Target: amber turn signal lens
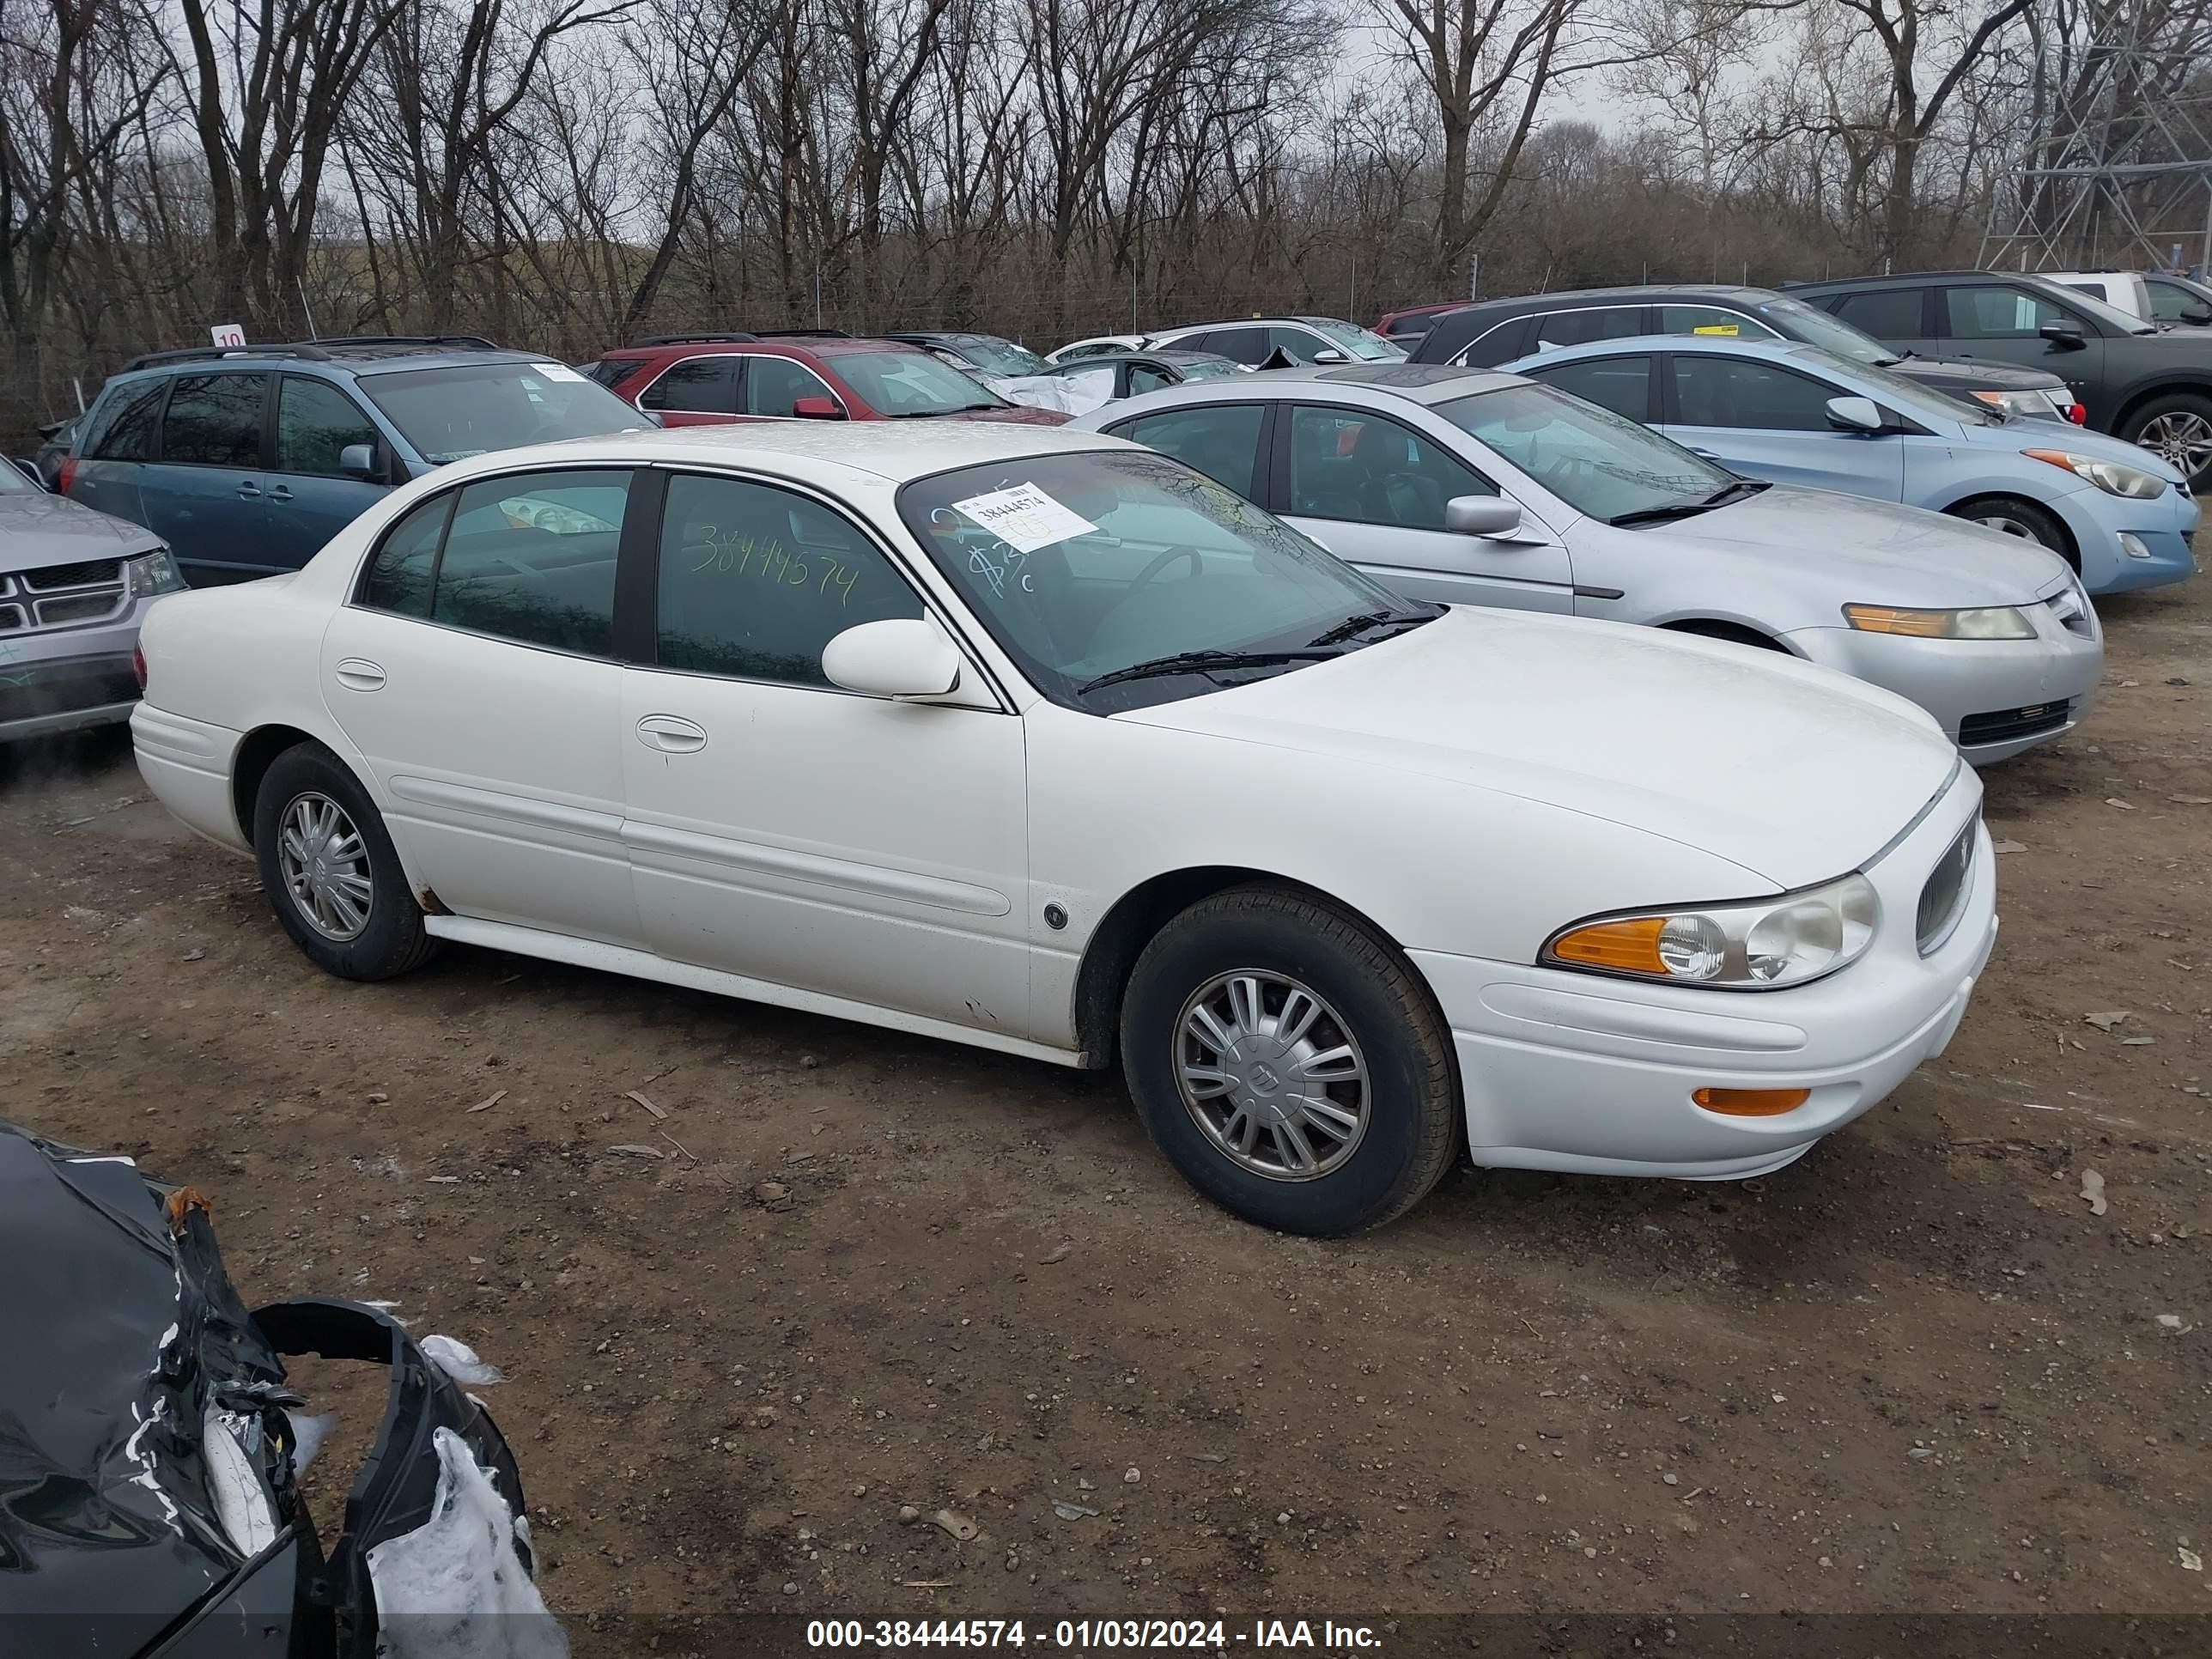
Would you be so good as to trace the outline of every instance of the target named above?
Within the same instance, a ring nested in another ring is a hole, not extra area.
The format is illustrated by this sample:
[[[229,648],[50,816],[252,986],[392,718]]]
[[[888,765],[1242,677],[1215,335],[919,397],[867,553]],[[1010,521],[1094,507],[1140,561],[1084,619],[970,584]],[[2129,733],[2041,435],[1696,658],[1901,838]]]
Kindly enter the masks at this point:
[[[1663,916],[1596,923],[1562,936],[1553,944],[1550,953],[1558,959],[1592,968],[1665,975],[1669,971],[1658,953],[1658,943],[1667,921]]]
[[[1725,1115],[1744,1116],[1767,1116],[1782,1115],[1796,1109],[1808,1098],[1810,1091],[1805,1088],[1771,1090],[1704,1087],[1693,1091],[1692,1102],[1705,1109]]]

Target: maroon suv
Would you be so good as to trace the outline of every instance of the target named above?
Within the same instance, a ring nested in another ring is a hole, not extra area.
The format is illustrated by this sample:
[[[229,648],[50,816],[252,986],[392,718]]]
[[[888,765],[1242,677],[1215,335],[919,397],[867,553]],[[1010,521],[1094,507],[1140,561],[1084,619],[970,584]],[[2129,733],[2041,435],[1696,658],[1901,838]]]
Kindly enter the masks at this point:
[[[635,406],[653,413],[670,427],[782,418],[870,421],[930,416],[1000,421],[1048,426],[1066,423],[1068,415],[1011,403],[924,349],[892,341],[854,337],[829,329],[658,337],[606,353],[583,372]]]

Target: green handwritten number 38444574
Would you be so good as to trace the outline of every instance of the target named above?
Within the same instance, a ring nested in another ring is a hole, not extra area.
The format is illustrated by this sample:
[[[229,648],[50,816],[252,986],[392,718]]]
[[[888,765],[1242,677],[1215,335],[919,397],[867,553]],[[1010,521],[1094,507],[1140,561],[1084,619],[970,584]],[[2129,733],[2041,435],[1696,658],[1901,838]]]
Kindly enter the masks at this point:
[[[811,586],[824,599],[834,591],[838,596],[841,609],[848,605],[857,580],[858,570],[827,556],[794,556],[776,539],[724,534],[714,525],[697,526],[693,544],[697,558],[690,568],[693,574],[709,572],[753,576],[766,581],[800,587]]]

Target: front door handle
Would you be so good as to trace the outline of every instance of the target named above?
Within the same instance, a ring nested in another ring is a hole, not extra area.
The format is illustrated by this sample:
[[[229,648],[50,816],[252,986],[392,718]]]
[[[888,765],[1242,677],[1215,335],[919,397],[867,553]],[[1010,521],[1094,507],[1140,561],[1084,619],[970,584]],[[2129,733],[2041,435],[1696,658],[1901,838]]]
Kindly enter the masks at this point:
[[[669,714],[648,714],[637,722],[637,730],[641,741],[650,746],[668,753],[690,753],[703,749],[708,740],[705,729],[690,720]]]
[[[261,499],[262,492],[258,483],[249,480],[240,483],[237,487],[236,493],[239,498],[244,500]]]
[[[386,674],[380,665],[364,659],[348,658],[338,660],[334,668],[334,676],[341,685],[357,691],[370,692],[381,689],[386,684]]]
[[[271,501],[281,503],[289,502],[293,498],[292,493],[288,487],[280,484],[272,488],[269,494],[269,497]]]

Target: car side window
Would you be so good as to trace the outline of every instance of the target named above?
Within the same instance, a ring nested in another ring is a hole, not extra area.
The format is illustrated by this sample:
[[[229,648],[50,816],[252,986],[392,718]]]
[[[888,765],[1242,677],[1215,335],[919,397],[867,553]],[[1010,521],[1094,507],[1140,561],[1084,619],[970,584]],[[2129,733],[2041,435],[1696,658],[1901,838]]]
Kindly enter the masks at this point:
[[[794,361],[766,356],[746,358],[744,386],[745,412],[762,416],[795,417],[795,403],[799,398],[836,398],[830,388],[816,373]]]
[[[806,497],[765,484],[730,478],[679,474],[669,481],[658,557],[657,661],[662,668],[806,687],[829,687],[821,657],[830,639],[850,628],[878,620],[922,617],[926,608],[907,580],[849,519]]]
[[[1314,364],[1322,350],[1336,350],[1339,356],[1348,358],[1349,355],[1310,330],[1292,326],[1275,325],[1266,330],[1267,355],[1279,349],[1295,362]]]
[[[1164,370],[1140,363],[1130,365],[1129,380],[1130,395],[1134,396],[1164,388],[1178,382]]]
[[[1643,333],[1643,307],[1633,306],[1579,309],[1548,313],[1537,318],[1526,349],[1530,354],[1585,342],[1638,336]]]
[[[738,412],[736,402],[737,360],[728,355],[694,357],[676,363],[661,374],[638,398],[640,408],[663,412],[689,412],[732,415]]]
[[[1291,515],[1333,519],[1422,530],[1443,530],[1445,503],[1455,496],[1497,495],[1497,487],[1432,441],[1392,420],[1364,410],[1301,405],[1290,408],[1290,476],[1284,511]]]
[[[1949,288],[1944,294],[1949,335],[1955,338],[1976,339],[2035,338],[2044,325],[2053,323],[2078,326],[2078,319],[2060,307],[2042,297],[2011,285],[1991,284]]]
[[[1825,404],[1838,393],[1833,387],[1770,364],[1717,356],[1681,353],[1673,358],[1673,376],[1678,407],[1676,421],[1683,425],[1774,430],[1831,431]]]
[[[1269,331],[1264,327],[1251,326],[1214,330],[1194,339],[1177,343],[1188,349],[1206,350],[1250,366],[1258,364],[1270,354]]]
[[[1923,290],[1913,289],[1859,292],[1844,295],[1832,313],[1839,319],[1876,339],[1887,341],[1924,337]]]
[[[1715,307],[1680,305],[1666,305],[1659,307],[1659,331],[1663,334],[1735,337],[1760,341],[1775,341],[1782,337],[1762,323],[1740,313]]]
[[[103,416],[100,428],[88,434],[83,451],[91,459],[148,460],[154,455],[156,430],[167,380],[157,378],[118,393],[110,410]]]
[[[479,481],[460,489],[437,562],[432,619],[440,623],[522,643],[589,655],[611,655],[617,546],[631,479],[629,470],[598,469],[513,475]]]
[[[438,555],[459,492],[448,491],[430,497],[412,508],[386,532],[362,577],[360,602],[370,608],[428,620],[431,614],[433,587]]]
[[[279,383],[275,466],[283,472],[329,477],[346,477],[338,462],[344,447],[356,445],[375,446],[380,438],[376,427],[342,389],[327,382],[297,375],[284,375]]]
[[[164,462],[208,465],[236,468],[258,468],[262,465],[261,435],[267,376],[257,374],[218,374],[177,377],[162,421],[161,458]]]
[[[1112,428],[1115,434],[1156,449],[1210,477],[1249,500],[1255,490],[1259,440],[1266,411],[1261,404],[1203,404],[1146,416]]]
[[[1529,377],[1640,423],[1649,422],[1653,417],[1650,392],[1652,359],[1648,356],[1624,356],[1584,360],[1533,369]]]

